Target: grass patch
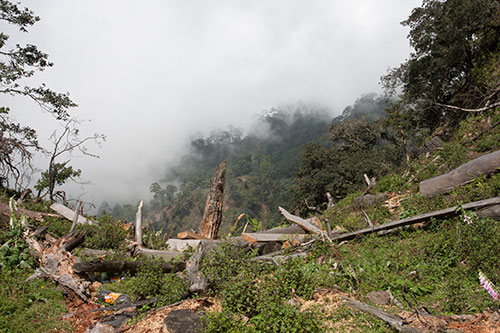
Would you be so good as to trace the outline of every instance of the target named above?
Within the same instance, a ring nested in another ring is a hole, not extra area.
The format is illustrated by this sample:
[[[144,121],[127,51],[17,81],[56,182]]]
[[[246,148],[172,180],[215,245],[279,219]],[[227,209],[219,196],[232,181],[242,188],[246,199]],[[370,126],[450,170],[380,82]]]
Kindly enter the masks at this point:
[[[24,280],[34,272],[25,270],[16,270],[10,271],[2,270],[0,273],[0,306],[0,331],[5,332],[21,332],[23,333],[34,332],[68,331],[70,328],[69,323],[60,319],[60,317],[67,309],[63,299],[62,291],[56,289],[53,283],[42,280],[35,280],[25,284]]]

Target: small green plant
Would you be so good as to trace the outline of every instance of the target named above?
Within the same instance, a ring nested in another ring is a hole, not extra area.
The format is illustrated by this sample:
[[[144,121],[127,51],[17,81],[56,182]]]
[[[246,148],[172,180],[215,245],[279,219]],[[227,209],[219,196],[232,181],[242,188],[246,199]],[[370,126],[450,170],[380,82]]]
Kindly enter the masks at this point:
[[[17,217],[17,209],[13,198],[11,198],[10,203],[11,215],[9,223],[9,230],[4,237],[8,240],[0,247],[0,268],[3,270],[7,269],[8,270],[16,268],[26,269],[34,267],[34,261],[30,254],[28,245],[23,238],[23,232],[27,223],[27,216]]]

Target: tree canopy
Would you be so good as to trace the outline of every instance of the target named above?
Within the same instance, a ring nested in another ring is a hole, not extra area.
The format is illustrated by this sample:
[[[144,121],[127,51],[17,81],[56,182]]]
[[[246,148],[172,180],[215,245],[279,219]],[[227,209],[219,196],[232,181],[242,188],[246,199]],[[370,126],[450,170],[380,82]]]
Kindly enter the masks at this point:
[[[69,119],[69,109],[77,105],[70,99],[68,94],[56,92],[48,88],[43,83],[37,87],[24,84],[25,80],[53,65],[48,59],[48,55],[39,50],[34,44],[21,45],[17,44],[9,46],[9,36],[3,32],[0,32],[0,93],[12,96],[24,96],[32,100],[41,108],[59,120]],[[10,116],[10,107],[0,106],[0,176],[5,183],[14,178],[17,186],[22,174],[22,168],[27,166],[32,156],[32,150],[39,148],[35,129],[23,125],[13,121]],[[30,27],[40,20],[30,9],[18,7],[19,5],[6,0],[0,0],[0,20],[18,27],[20,32],[26,33]]]
[[[407,61],[390,71],[381,79],[385,87],[390,92],[401,91],[403,100],[410,105],[417,105],[426,126],[434,127],[452,117],[458,118],[455,113],[461,109],[474,110],[498,106],[500,101],[500,2],[496,0],[424,0],[422,6],[414,9],[409,18],[401,23],[410,28],[408,38],[414,50]]]

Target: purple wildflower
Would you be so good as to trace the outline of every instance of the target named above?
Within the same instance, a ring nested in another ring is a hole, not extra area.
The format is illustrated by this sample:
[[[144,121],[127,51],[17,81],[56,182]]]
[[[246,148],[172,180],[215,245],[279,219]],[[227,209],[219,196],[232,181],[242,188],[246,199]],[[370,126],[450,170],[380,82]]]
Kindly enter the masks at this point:
[[[470,216],[464,214],[463,217],[464,215],[464,222],[466,222],[469,226],[472,222],[472,220]]]
[[[497,290],[494,284],[480,271],[479,272],[479,279],[480,283],[486,291],[490,294],[493,299],[500,300],[498,291]]]

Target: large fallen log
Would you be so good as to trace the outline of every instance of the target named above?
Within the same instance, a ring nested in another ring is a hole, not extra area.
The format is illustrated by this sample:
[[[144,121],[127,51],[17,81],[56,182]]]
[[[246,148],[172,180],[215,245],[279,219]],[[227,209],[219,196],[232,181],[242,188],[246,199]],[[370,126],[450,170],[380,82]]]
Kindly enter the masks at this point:
[[[395,329],[400,332],[412,333],[416,333],[421,332],[420,330],[410,327],[402,318],[397,315],[391,314],[389,313],[369,305],[352,299],[344,296],[339,296],[352,308],[357,309],[370,314],[386,322]]]
[[[257,233],[242,233],[243,240],[244,239],[250,243],[261,242],[283,242],[289,240],[295,240],[302,241],[308,235],[300,234],[286,234],[270,233],[261,232]]]
[[[87,272],[97,272],[118,273],[128,271],[132,274],[136,273],[140,267],[147,264],[143,262],[133,261],[92,261],[94,262],[79,263],[75,263],[72,267],[74,271],[78,273]],[[181,271],[185,269],[186,265],[184,262],[178,262],[174,264],[167,262],[161,262],[160,266],[164,273],[169,273]]]
[[[419,186],[421,194],[425,196],[430,196],[449,191],[455,187],[466,184],[472,181],[477,177],[497,172],[500,168],[500,150],[495,152],[481,156],[447,173],[421,182]]]
[[[300,217],[292,214],[287,211],[283,208],[279,206],[279,210],[284,217],[290,222],[294,223],[298,225],[305,230],[311,233],[316,234],[320,234],[324,233],[323,231],[316,226],[311,223],[311,219],[303,219]]]
[[[71,221],[73,221],[75,213],[74,211],[67,207],[61,204],[57,203],[54,203],[49,207],[67,219]],[[77,224],[94,224],[94,222],[82,216],[78,216]]]
[[[301,217],[291,214],[283,208],[279,206],[279,210],[281,213],[288,221],[298,225],[305,230],[311,233],[320,235],[331,241],[330,237],[328,236],[326,232],[322,230],[312,223],[314,219],[302,219]]]
[[[33,211],[22,208],[17,208],[17,214],[20,215],[26,215],[28,218],[40,221],[41,220],[45,217],[60,217],[60,215],[59,214],[55,214],[38,212]],[[0,203],[0,213],[4,215],[5,216],[10,217],[11,213],[11,211],[9,205],[10,204]]]
[[[332,237],[333,240],[347,240],[352,239],[358,236],[369,234],[375,232],[388,230],[409,225],[427,220],[433,217],[444,217],[451,214],[455,214],[458,205],[445,209],[398,220],[352,232],[338,235]],[[477,209],[494,205],[500,204],[500,197],[493,198],[469,203],[461,205],[463,209]]]
[[[306,231],[299,226],[294,224],[294,225],[284,228],[276,228],[263,231],[256,233],[242,233],[242,237],[249,243],[262,242],[285,241],[291,239],[295,239],[300,241],[304,239],[306,235]]]
[[[211,181],[210,191],[207,197],[204,213],[200,224],[199,235],[209,239],[216,239],[220,225],[222,221],[223,206],[226,165],[226,161],[223,161],[216,169]]]

